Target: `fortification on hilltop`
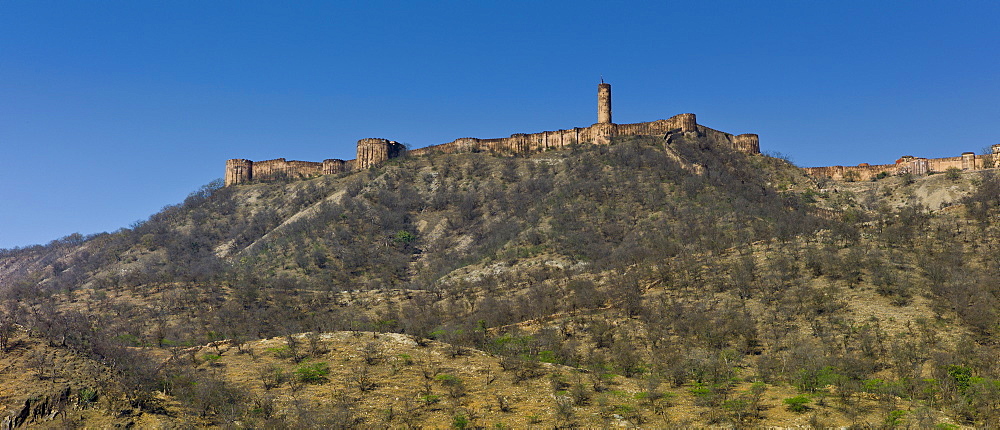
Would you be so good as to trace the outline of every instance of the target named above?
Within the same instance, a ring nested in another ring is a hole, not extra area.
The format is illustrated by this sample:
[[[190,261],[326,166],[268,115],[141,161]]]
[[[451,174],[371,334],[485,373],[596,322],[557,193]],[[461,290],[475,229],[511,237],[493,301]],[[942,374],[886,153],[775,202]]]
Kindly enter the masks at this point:
[[[577,144],[610,144],[614,136],[630,136],[657,135],[666,137],[673,134],[681,134],[704,137],[738,151],[751,154],[760,154],[759,139],[756,134],[732,135],[697,124],[695,114],[687,113],[656,121],[630,124],[616,124],[612,122],[611,95],[611,85],[603,82],[598,85],[598,108],[597,123],[587,127],[527,134],[515,134],[505,138],[482,139],[469,137],[457,139],[451,142],[407,151],[403,145],[397,142],[379,138],[368,138],[357,141],[357,156],[355,160],[328,159],[321,162],[313,162],[278,159],[262,161],[252,161],[244,159],[231,159],[226,162],[225,186],[290,178],[307,178],[322,175],[362,170],[377,166],[389,160],[406,154],[416,156],[433,153],[484,152],[509,155],[561,148]]]
[[[1000,160],[1000,144],[991,145],[992,154],[977,155],[972,152],[964,152],[961,156],[941,158],[925,158],[905,155],[898,159],[892,164],[871,165],[867,163],[862,163],[856,166],[833,166],[804,168],[807,174],[817,177],[827,178],[836,180],[859,181],[865,181],[890,175],[900,175],[904,174],[923,175],[944,172],[950,169],[957,169],[963,171],[980,170],[997,167]]]

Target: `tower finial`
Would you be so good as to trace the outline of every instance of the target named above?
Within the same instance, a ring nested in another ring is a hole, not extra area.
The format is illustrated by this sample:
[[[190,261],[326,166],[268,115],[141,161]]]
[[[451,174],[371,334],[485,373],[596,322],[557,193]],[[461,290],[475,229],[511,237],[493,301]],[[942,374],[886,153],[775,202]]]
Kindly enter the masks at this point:
[[[603,78],[603,74],[602,75],[601,73],[600,78],[602,85],[604,82]]]

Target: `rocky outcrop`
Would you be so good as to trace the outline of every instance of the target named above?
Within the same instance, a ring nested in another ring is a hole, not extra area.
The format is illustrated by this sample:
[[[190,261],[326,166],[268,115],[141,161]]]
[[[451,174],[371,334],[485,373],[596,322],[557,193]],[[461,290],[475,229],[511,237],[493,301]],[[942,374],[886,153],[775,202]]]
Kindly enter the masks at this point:
[[[55,418],[60,412],[64,412],[67,408],[71,407],[70,400],[72,389],[68,386],[61,389],[45,394],[28,397],[20,407],[16,408],[0,422],[0,430],[8,430],[17,428],[27,424],[43,422]]]

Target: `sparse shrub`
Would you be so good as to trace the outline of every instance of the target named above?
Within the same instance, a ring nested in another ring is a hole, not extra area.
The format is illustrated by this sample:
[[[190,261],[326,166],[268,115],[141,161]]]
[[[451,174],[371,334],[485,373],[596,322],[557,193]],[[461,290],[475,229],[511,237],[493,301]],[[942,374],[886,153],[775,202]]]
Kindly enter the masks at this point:
[[[888,413],[884,421],[883,428],[895,428],[903,424],[905,415],[906,415],[907,411],[903,410],[893,410]]]
[[[376,342],[368,342],[362,349],[363,358],[366,364],[371,365],[377,364],[383,358],[383,354],[380,345]]]
[[[98,397],[98,393],[96,389],[82,388],[77,393],[77,405],[82,408],[86,408],[94,404]]]
[[[618,414],[628,421],[633,425],[637,426],[642,424],[645,420],[641,414],[638,408],[628,405],[621,404],[617,405],[613,408],[614,413]]]
[[[259,376],[266,391],[277,387],[287,381],[287,374],[279,365],[271,364],[261,369]]]
[[[506,356],[501,358],[501,367],[506,371],[513,373],[513,378],[515,383],[536,377],[541,375],[539,363],[533,360],[528,360],[518,357]]]
[[[583,381],[578,379],[578,381],[571,386],[568,391],[571,398],[573,399],[574,405],[579,406],[583,406],[589,403],[590,399],[590,394],[586,388],[586,386]]]
[[[463,430],[469,427],[470,421],[468,417],[463,413],[458,413],[453,416],[452,421],[452,427],[458,430]]]
[[[794,381],[795,385],[800,391],[809,392],[815,392],[828,386],[835,383],[841,376],[836,373],[835,369],[831,366],[825,366],[820,368],[806,368],[800,369],[796,372]]]
[[[202,356],[202,359],[206,362],[211,366],[218,366],[222,364],[217,361],[221,359],[221,355],[208,353]]]
[[[328,351],[324,346],[322,342],[322,338],[320,333],[316,332],[310,332],[306,334],[309,347],[309,356],[313,357],[317,357],[327,353]]]
[[[299,382],[306,383],[320,383],[325,382],[330,371],[329,365],[324,362],[317,362],[313,363],[308,363],[300,365],[295,371],[296,378]]]
[[[783,402],[786,406],[788,410],[794,412],[799,413],[803,413],[809,409],[808,404],[812,401],[807,396],[803,395],[792,397],[784,399]]]
[[[497,394],[495,397],[497,401],[498,409],[502,412],[506,413],[513,411],[509,401],[507,397]]]
[[[961,177],[961,169],[956,167],[949,167],[945,172],[945,178],[946,178],[952,181],[958,181]]]
[[[361,366],[355,369],[348,378],[350,382],[352,382],[359,391],[364,392],[370,391],[376,388],[377,385],[372,376],[368,366]]]
[[[566,396],[556,395],[556,402],[555,406],[557,418],[563,422],[567,422],[571,421],[574,415],[574,403],[572,399]]]
[[[436,375],[435,379],[439,381],[448,391],[450,398],[457,398],[463,396],[465,393],[466,388],[462,380],[454,375],[446,374]]]
[[[275,357],[284,359],[285,358],[289,358],[293,356],[292,355],[290,348],[286,345],[275,347],[270,347],[265,349],[267,352],[272,353]]]

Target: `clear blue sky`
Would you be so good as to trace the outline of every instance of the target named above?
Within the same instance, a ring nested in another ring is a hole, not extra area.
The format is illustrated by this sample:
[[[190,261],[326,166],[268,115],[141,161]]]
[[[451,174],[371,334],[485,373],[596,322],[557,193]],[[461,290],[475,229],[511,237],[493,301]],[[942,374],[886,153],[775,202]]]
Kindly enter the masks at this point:
[[[931,157],[952,156],[1000,142],[1000,3],[995,1],[931,2],[916,1],[656,2],[442,2],[72,1],[0,0],[0,248],[43,243],[68,234],[112,231],[144,218],[221,175],[227,158],[320,160],[353,157],[357,139],[382,136],[419,147],[467,136],[490,137],[588,125],[595,122],[596,88],[600,74],[613,85],[614,121],[621,123],[648,121],[692,111],[704,125],[732,133],[758,132],[763,150],[785,153],[801,166],[891,162],[903,154]]]

